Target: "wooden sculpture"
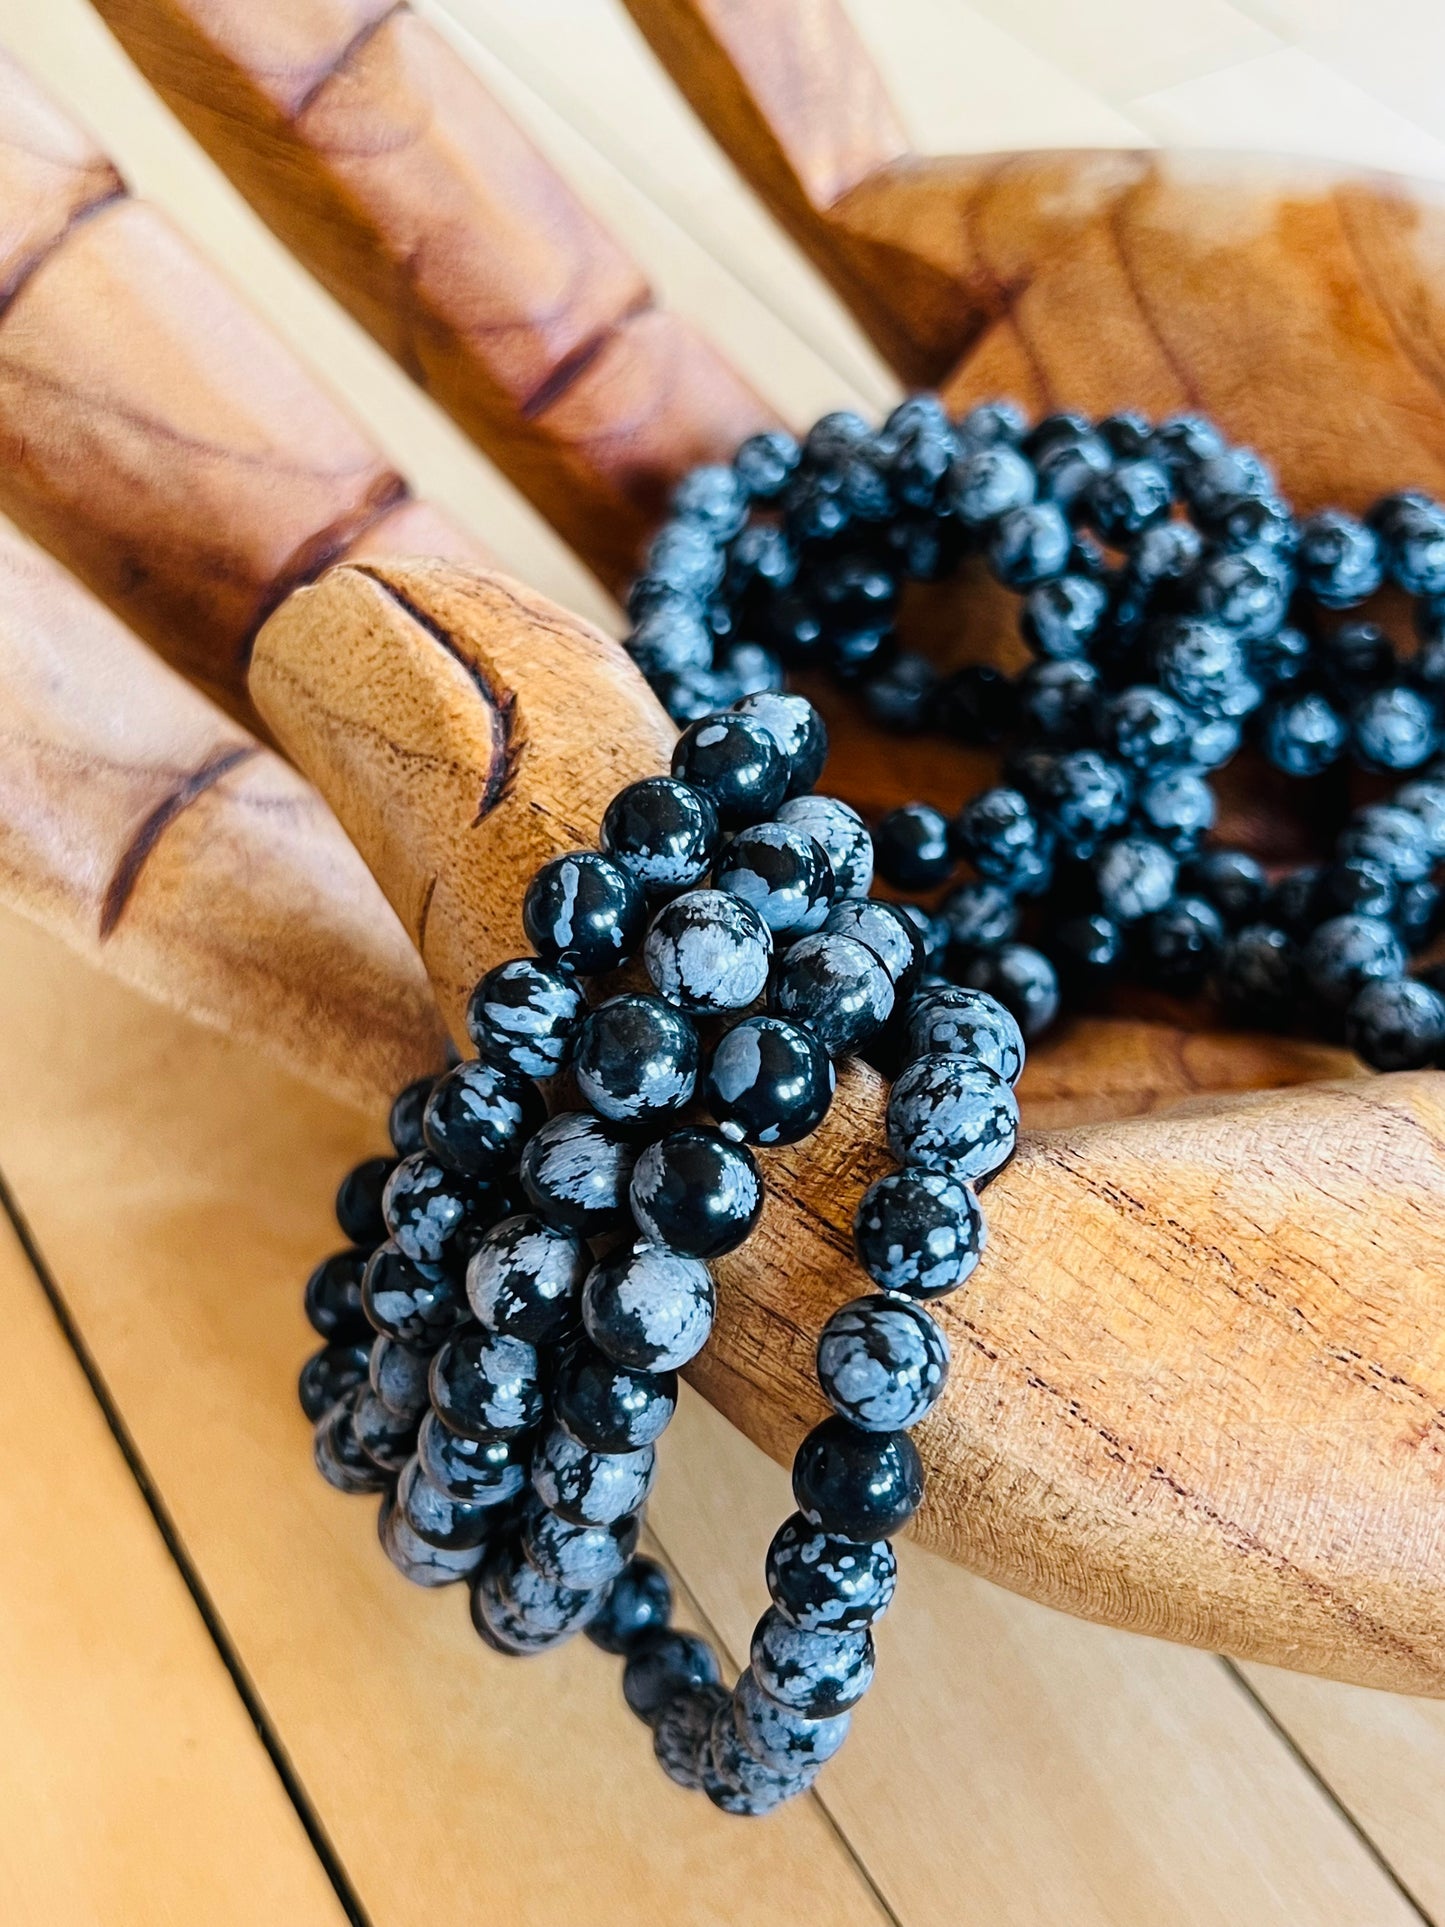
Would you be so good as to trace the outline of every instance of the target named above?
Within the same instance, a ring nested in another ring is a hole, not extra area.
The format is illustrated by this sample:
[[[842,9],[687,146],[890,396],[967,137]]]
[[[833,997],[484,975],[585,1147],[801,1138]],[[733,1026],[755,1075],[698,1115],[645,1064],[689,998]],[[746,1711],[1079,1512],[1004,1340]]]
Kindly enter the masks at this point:
[[[1083,1024],[1037,1055],[1024,1095],[1026,1123],[1118,1119],[1031,1136],[991,1194],[992,1256],[949,1316],[956,1380],[922,1437],[933,1480],[922,1536],[997,1579],[1095,1618],[1353,1679],[1445,1695],[1439,1473],[1445,1363],[1430,1278],[1445,1222],[1440,1081],[1431,1075],[1299,1085],[1348,1066],[1338,1053],[1208,1037],[1174,1019]],[[0,321],[0,502],[175,662],[238,707],[246,663],[265,722],[339,812],[427,964],[448,1017],[482,967],[517,948],[521,879],[547,850],[586,842],[615,783],[666,759],[668,727],[613,645],[503,578],[381,558],[388,547],[464,552],[464,538],[429,519],[358,431],[179,241],[121,191],[106,162],[15,76],[6,82],[10,146],[0,159],[7,294]],[[1445,487],[1436,341],[1445,234],[1427,190],[1311,172],[1131,155],[912,160],[856,40],[826,0],[700,0],[632,9],[724,142],[909,379],[936,380],[952,400],[1009,389],[1034,406],[1204,406],[1271,453],[1298,500],[1356,503],[1399,481]],[[507,219],[519,193],[533,206],[565,192],[405,9],[328,0],[103,0],[102,9],[176,108],[301,253],[616,582],[668,479],[700,455],[720,455],[765,413],[708,349],[652,317],[625,264],[566,197],[541,253]],[[806,1336],[853,1285],[845,1248],[853,1201],[881,1158],[881,1087],[855,1068],[822,1131],[769,1161],[772,1195],[760,1242],[725,1268],[725,1314],[697,1382],[743,1429],[782,1456],[814,1413]],[[969,646],[1003,652],[998,601],[979,600]],[[885,787],[846,758],[829,775],[844,794]],[[1164,1119],[1138,1114],[1190,1093],[1189,1109]]]

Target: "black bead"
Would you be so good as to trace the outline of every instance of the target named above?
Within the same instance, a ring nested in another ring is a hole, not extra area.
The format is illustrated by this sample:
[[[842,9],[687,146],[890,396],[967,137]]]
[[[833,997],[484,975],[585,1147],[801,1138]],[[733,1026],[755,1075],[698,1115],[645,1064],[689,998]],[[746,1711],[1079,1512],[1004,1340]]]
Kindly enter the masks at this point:
[[[382,1208],[382,1192],[396,1160],[378,1157],[366,1160],[351,1170],[342,1181],[336,1196],[335,1208],[337,1223],[343,1234],[355,1245],[372,1248],[386,1237],[386,1231]]]
[[[1356,914],[1389,920],[1394,918],[1400,892],[1395,879],[1375,861],[1360,856],[1325,865],[1318,878],[1313,908],[1320,921],[1341,914]]]
[[[1224,938],[1224,924],[1213,906],[1200,897],[1180,896],[1136,926],[1137,954],[1142,975],[1149,982],[1183,996],[1198,991],[1212,968]]]
[[[873,875],[873,847],[867,828],[857,812],[835,798],[815,794],[790,798],[778,811],[778,820],[813,837],[825,852],[832,870],[837,897],[866,897]]]
[[[952,468],[946,484],[950,504],[964,524],[977,529],[996,522],[1003,515],[1033,502],[1037,481],[1029,461],[1003,441],[966,453]]]
[[[1445,997],[1425,983],[1405,978],[1369,981],[1357,992],[1346,1012],[1345,1035],[1350,1047],[1371,1067],[1380,1071],[1414,1070],[1438,1062],[1445,1045]]]
[[[716,887],[747,902],[775,937],[783,940],[811,933],[823,926],[836,891],[831,866],[821,846],[806,832],[775,820],[744,829],[726,845],[715,866]]]
[[[1037,502],[1010,510],[1000,517],[988,534],[986,550],[990,570],[1003,585],[1016,589],[1028,588],[1064,572],[1071,557],[1071,532],[1064,514],[1051,502]]]
[[[1173,894],[1177,873],[1176,859],[1159,843],[1142,836],[1128,836],[1106,845],[1095,862],[1094,873],[1102,908],[1114,921],[1127,924],[1164,907]]]
[[[647,1723],[654,1723],[670,1699],[681,1693],[718,1683],[719,1673],[716,1657],[704,1639],[668,1627],[642,1632],[629,1642],[623,1676],[623,1693],[630,1710]]]
[[[600,1614],[587,1627],[587,1637],[603,1651],[624,1656],[642,1636],[666,1627],[670,1619],[672,1599],[670,1582],[660,1564],[640,1555],[632,1559],[620,1578],[612,1585]]]
[[[1300,962],[1298,948],[1292,936],[1273,924],[1250,924],[1226,941],[1219,960],[1216,987],[1226,1012],[1235,1020],[1264,1028],[1287,1023],[1296,1012],[1300,987]]]
[[[1053,1022],[1059,1010],[1060,994],[1056,971],[1047,956],[1032,945],[1010,942],[959,963],[956,973],[960,982],[983,990],[1002,1004],[1015,1018],[1026,1041],[1041,1035]]]
[[[1337,841],[1336,852],[1340,858],[1362,857],[1375,862],[1401,884],[1425,879],[1436,865],[1430,837],[1422,818],[1413,811],[1391,804],[1377,804],[1356,811]]]
[[[1087,421],[1066,414],[1053,418],[1045,418],[1026,439],[1025,446],[1033,461],[1041,497],[1069,508],[1078,503],[1101,477],[1108,475],[1114,461],[1109,446]]]
[[[941,1395],[949,1369],[949,1346],[940,1328],[920,1305],[889,1295],[876,1294],[857,1298],[831,1314],[820,1333],[816,1361],[820,1388],[835,1412],[863,1430],[873,1432],[905,1431],[921,1421]]]
[[[347,1249],[323,1259],[311,1272],[305,1287],[304,1307],[307,1320],[320,1337],[327,1342],[351,1343],[369,1339],[370,1333],[361,1295],[362,1279],[366,1264],[366,1253]]]
[[[1159,774],[1142,783],[1134,802],[1134,816],[1138,829],[1176,855],[1184,855],[1196,847],[1215,822],[1215,802],[1212,788],[1198,770],[1185,765]]]
[[[353,1426],[357,1443],[366,1456],[385,1471],[396,1473],[411,1455],[417,1434],[417,1417],[398,1414],[386,1406],[367,1386],[355,1405]]]
[[[591,1591],[618,1579],[635,1550],[641,1527],[640,1515],[631,1515],[602,1526],[576,1526],[537,1504],[526,1513],[519,1544],[528,1563],[545,1579],[562,1588]]]
[[[389,1482],[388,1474],[362,1450],[355,1428],[355,1411],[366,1390],[364,1384],[358,1384],[331,1405],[316,1424],[313,1435],[313,1457],[318,1470],[324,1479],[336,1489],[348,1494],[359,1494],[383,1490]]]
[[[934,716],[940,678],[937,671],[927,659],[915,653],[902,652],[897,654],[874,676],[864,682],[862,694],[863,705],[871,720],[881,728],[903,734],[916,734],[928,727]]]
[[[1092,749],[1077,749],[1051,757],[1037,799],[1047,825],[1073,854],[1084,858],[1092,854],[1103,835],[1121,826],[1127,816],[1132,785],[1124,767]]]
[[[1370,522],[1382,541],[1386,571],[1392,581],[1410,595],[1435,596],[1445,592],[1445,510],[1422,494],[1409,491],[1384,498],[1371,513]]]
[[[675,520],[665,524],[654,538],[648,550],[645,574],[653,583],[702,601],[720,586],[725,565],[724,551],[714,536],[700,524],[685,520]]]
[[[913,1169],[887,1174],[864,1193],[854,1218],[854,1243],[861,1264],[870,1277],[885,1290],[926,1301],[952,1291],[967,1281],[977,1266],[985,1244],[984,1223],[975,1193],[951,1172]]]
[[[831,908],[823,927],[827,934],[855,939],[873,952],[884,967],[894,988],[895,1002],[901,1004],[909,996],[923,972],[925,957],[923,942],[914,923],[899,906],[874,899],[847,899]]]
[[[981,878],[1018,893],[1037,894],[1047,885],[1052,865],[1051,839],[1030,808],[1027,798],[1015,789],[1000,787],[980,793],[962,808],[953,824],[953,840],[956,851],[970,862]]]
[[[1343,702],[1353,701],[1370,690],[1396,678],[1398,671],[1394,646],[1389,637],[1379,625],[1355,620],[1323,634],[1316,643],[1316,658],[1331,693]]]
[[[653,1371],[620,1365],[583,1337],[569,1345],[557,1369],[553,1387],[554,1410],[558,1420],[579,1443],[596,1452],[627,1452],[655,1442],[671,1420],[679,1396],[675,1371]]]
[[[1179,884],[1186,893],[1203,897],[1212,904],[1227,924],[1236,927],[1256,919],[1263,909],[1268,891],[1268,880],[1262,866],[1245,852],[1217,847],[1194,855],[1180,867]]]
[[[1001,443],[1013,444],[1021,440],[1028,426],[1026,415],[1017,404],[1009,400],[996,400],[975,405],[958,424],[959,439],[966,446],[982,447]]]
[[[961,954],[996,947],[1010,938],[1018,927],[1019,909],[1014,893],[998,883],[965,883],[943,900],[940,911],[952,943]]]
[[[419,1464],[428,1481],[447,1498],[487,1507],[505,1505],[525,1490],[531,1443],[528,1438],[478,1440],[453,1432],[431,1411],[423,1418],[416,1442]]]
[[[556,857],[543,865],[528,887],[523,904],[523,923],[528,939],[547,963],[562,964],[586,976],[616,968],[632,953],[641,937],[645,913],[642,891],[626,870],[596,852],[584,851]]]
[[[426,1101],[436,1080],[429,1075],[416,1080],[403,1088],[393,1101],[388,1120],[388,1132],[398,1157],[403,1157],[423,1148],[422,1117]]]
[[[1168,471],[1158,462],[1148,458],[1128,460],[1093,478],[1087,486],[1084,499],[1085,513],[1102,536],[1113,543],[1131,540],[1168,514],[1172,496],[1172,484]]]
[[[996,743],[1011,728],[1017,712],[1015,685],[1005,674],[987,664],[970,664],[957,669],[942,685],[939,694],[939,721],[943,730],[967,746],[987,746]]]
[[[1224,552],[1205,558],[1188,584],[1195,609],[1224,626],[1245,644],[1268,637],[1279,628],[1288,611],[1293,579],[1289,566],[1269,547]]]
[[[1303,964],[1310,987],[1324,1004],[1340,1009],[1352,1002],[1357,992],[1372,979],[1395,979],[1403,974],[1405,960],[1402,946],[1393,928],[1383,920],[1355,915],[1332,917],[1317,928],[1303,947]]]
[[[1374,531],[1354,517],[1339,510],[1324,510],[1303,521],[1295,560],[1302,587],[1328,608],[1343,608],[1356,605],[1373,595],[1383,582],[1384,566],[1380,542]]]
[[[519,1338],[533,1345],[553,1345],[576,1327],[580,1289],[591,1259],[580,1237],[529,1214],[521,1214],[507,1218],[485,1234],[467,1265],[467,1294],[474,1315],[491,1331]]]
[[[696,1127],[672,1133],[646,1148],[636,1161],[629,1194],[634,1219],[643,1235],[670,1250],[693,1258],[713,1258],[735,1248],[749,1235],[762,1209],[762,1185],[751,1153],[711,1129]]]
[[[1016,689],[1020,723],[1050,745],[1066,747],[1092,740],[1096,733],[1096,711],[1102,688],[1100,673],[1092,664],[1081,660],[1035,662],[1020,676]]]
[[[1083,912],[1060,920],[1045,936],[1042,943],[1055,968],[1062,999],[1071,1004],[1088,1004],[1100,998],[1116,980],[1124,958],[1125,940],[1119,924],[1101,912]]]
[[[775,1533],[766,1557],[766,1583],[775,1606],[794,1626],[813,1631],[860,1631],[876,1622],[891,1603],[896,1584],[897,1566],[893,1549],[885,1538],[863,1543],[822,1532],[796,1512]]]
[[[671,506],[674,516],[696,523],[718,542],[728,542],[742,529],[747,513],[748,490],[734,468],[721,464],[704,464],[693,469],[682,478],[673,491]]]
[[[383,1203],[386,1226],[396,1246],[407,1257],[421,1264],[438,1265],[456,1251],[470,1212],[479,1202],[472,1181],[447,1168],[426,1151],[402,1159],[393,1170],[384,1189]]]
[[[950,844],[947,818],[926,803],[913,802],[888,812],[875,826],[873,833],[875,861],[878,872],[887,883],[903,889],[927,889],[950,876],[955,860]]]
[[[1153,431],[1150,441],[1150,452],[1169,470],[1192,467],[1224,452],[1224,440],[1219,430],[1205,418],[1199,415],[1181,414],[1168,419]]]
[[[771,733],[750,716],[733,713],[709,716],[691,725],[680,738],[673,755],[672,775],[709,797],[724,828],[735,828],[770,817],[787,794],[790,768]]]
[[[1261,718],[1261,742],[1267,759],[1287,776],[1308,777],[1320,774],[1338,760],[1344,750],[1349,732],[1343,719],[1322,694],[1313,691],[1285,696],[1267,706]]]
[[[1152,772],[1187,761],[1191,720],[1179,702],[1162,690],[1145,685],[1135,685],[1104,703],[1100,719],[1104,742],[1121,761],[1138,772]]]
[[[765,990],[772,951],[771,934],[755,910],[741,899],[721,890],[692,890],[665,905],[654,918],[643,944],[643,961],[649,977],[662,997],[685,1012],[712,1015],[748,1007]]]
[[[538,1355],[534,1347],[522,1340],[474,1328],[458,1334],[437,1352],[431,1363],[429,1380],[432,1408],[451,1430],[478,1440],[511,1438],[536,1427],[543,1415],[544,1403]]]
[[[420,1350],[434,1349],[467,1317],[467,1306],[461,1290],[451,1274],[439,1267],[415,1263],[392,1243],[382,1245],[366,1264],[361,1287],[362,1302],[369,1324],[378,1332]]]
[[[705,1087],[705,1102],[718,1125],[750,1142],[771,1145],[794,1142],[812,1132],[826,1114],[836,1083],[831,1058],[810,1030],[779,1017],[759,1014],[744,1018],[723,1035],[714,1049]]]
[[[611,801],[602,821],[600,848],[646,892],[657,893],[688,888],[701,880],[709,869],[721,836],[716,811],[706,795],[673,777],[651,777],[629,785]]]
[[[1248,659],[1241,639],[1222,622],[1201,617],[1172,617],[1156,626],[1152,644],[1154,668],[1160,685],[1181,704],[1202,716],[1239,718],[1257,706],[1261,692],[1249,677]]]
[[[601,1116],[616,1123],[640,1124],[684,1107],[693,1095],[700,1058],[697,1034],[690,1018],[659,997],[630,992],[609,1000],[590,1012],[579,1033],[574,1058],[574,1073],[581,1096]]]
[[[411,1530],[422,1542],[446,1551],[467,1551],[481,1546],[498,1533],[502,1515],[497,1508],[449,1498],[429,1481],[415,1456],[404,1465],[397,1480],[396,1505]]]
[[[1025,1039],[1016,1018],[999,1000],[981,990],[955,985],[948,985],[919,993],[909,1005],[907,1017],[908,1056],[957,1055],[983,1064],[1006,1082],[1015,1085],[1022,1071],[1025,1057]]]
[[[781,431],[766,431],[743,441],[734,458],[734,469],[750,497],[759,501],[774,501],[780,495],[799,462],[801,451],[795,438]]]
[[[772,738],[788,763],[789,773],[786,796],[804,795],[815,787],[827,759],[828,739],[823,719],[811,703],[796,694],[769,691],[746,696],[734,706],[737,712],[759,724]]]
[[[906,1433],[866,1433],[836,1416],[815,1427],[798,1448],[793,1467],[793,1492],[799,1510],[811,1525],[842,1537],[867,1542],[892,1535],[908,1522],[923,1501],[923,1470],[915,1447]]]
[[[429,1401],[428,1372],[430,1361],[428,1353],[408,1347],[388,1336],[379,1335],[372,1346],[368,1369],[369,1383],[379,1399],[400,1417],[414,1421],[420,1418]]]
[[[585,1013],[585,1001],[573,975],[530,958],[507,960],[485,974],[472,993],[465,1016],[468,1033],[481,1058],[524,1077],[543,1078],[556,1074],[569,1063],[576,1032]]]
[[[624,647],[647,679],[654,684],[666,677],[674,677],[711,669],[715,644],[700,607],[694,602],[680,601],[662,604],[647,611],[624,640]]]
[[[589,1238],[625,1223],[627,1193],[635,1152],[615,1130],[587,1113],[567,1112],[552,1116],[529,1140],[520,1163],[522,1186],[534,1209],[553,1227]]]
[[[451,1170],[486,1181],[514,1166],[526,1141],[547,1115],[535,1082],[484,1060],[459,1064],[438,1081],[425,1107],[424,1132],[429,1151]]]
[[[864,1695],[873,1677],[874,1656],[871,1632],[803,1631],[773,1607],[766,1612],[755,1628],[750,1647],[750,1668],[767,1698],[806,1719],[827,1719],[845,1712]]]
[[[779,1014],[810,1029],[831,1057],[855,1051],[880,1029],[893,1009],[894,991],[891,979],[873,951],[853,938],[821,933],[801,939],[788,950],[775,976],[771,994],[772,1007]]]
[[[304,1415],[314,1424],[341,1398],[367,1378],[368,1354],[365,1343],[342,1342],[328,1344],[310,1356],[302,1367],[298,1382],[298,1396]]]
[[[588,1336],[605,1355],[629,1369],[651,1372],[675,1371],[686,1365],[704,1346],[710,1333],[717,1300],[710,1271],[702,1260],[646,1240],[618,1247],[594,1266],[585,1281],[581,1300],[582,1320]]]

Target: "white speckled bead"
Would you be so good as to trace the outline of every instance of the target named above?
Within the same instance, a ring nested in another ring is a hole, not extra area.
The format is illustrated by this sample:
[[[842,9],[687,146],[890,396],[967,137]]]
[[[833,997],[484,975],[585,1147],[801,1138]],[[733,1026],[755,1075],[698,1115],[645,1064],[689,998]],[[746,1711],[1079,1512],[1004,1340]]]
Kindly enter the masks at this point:
[[[767,1585],[775,1605],[790,1622],[806,1631],[861,1631],[881,1617],[891,1603],[896,1585],[897,1565],[892,1546],[886,1539],[858,1542],[822,1530],[796,1512],[779,1527],[769,1547],[766,1564]]]
[[[776,812],[777,819],[814,837],[830,861],[839,897],[866,897],[873,879],[873,844],[865,822],[854,809],[835,798],[811,794],[788,799]]]
[[[948,1375],[949,1349],[946,1337],[927,1311],[911,1301],[877,1294],[859,1298],[833,1312],[822,1330],[816,1352],[819,1383],[834,1411],[864,1431],[908,1430],[925,1416],[941,1394]]]
[[[685,1012],[715,1015],[745,1008],[763,994],[773,945],[766,925],[751,906],[721,890],[691,890],[660,909],[643,941],[643,963],[658,994]]]
[[[728,1696],[720,1685],[708,1684],[679,1693],[668,1702],[656,1720],[653,1738],[654,1754],[667,1776],[678,1785],[690,1790],[702,1790],[704,1754],[711,1723],[719,1708],[727,1704]]]
[[[383,1496],[378,1516],[378,1535],[386,1553],[399,1572],[412,1583],[427,1588],[436,1588],[467,1579],[480,1565],[485,1554],[482,1546],[447,1551],[422,1539],[409,1524],[396,1502],[394,1490]]]
[[[724,1811],[737,1814],[762,1815],[807,1789],[819,1769],[812,1763],[784,1773],[766,1765],[747,1749],[737,1731],[731,1703],[724,1703],[713,1714],[703,1759],[703,1787],[710,1800]]]
[[[573,1523],[583,1525],[604,1525],[642,1508],[651,1489],[656,1470],[655,1449],[650,1446],[624,1453],[604,1454],[589,1451],[556,1426],[543,1439],[534,1462],[532,1483],[543,1503]]]
[[[621,1574],[636,1548],[641,1521],[635,1513],[604,1526],[579,1526],[563,1519],[538,1503],[529,1512],[522,1527],[521,1546],[526,1559],[542,1576],[557,1585],[584,1591],[607,1585]]]
[[[1011,1085],[1017,1082],[1025,1061],[1025,1042],[1017,1021],[999,1001],[986,992],[957,985],[938,986],[916,997],[909,1011],[907,1037],[910,1058],[936,1054],[962,1056],[981,1062]]]
[[[733,1717],[738,1736],[749,1752],[763,1764],[784,1776],[820,1766],[839,1750],[851,1726],[851,1712],[845,1711],[828,1718],[808,1719],[783,1707],[763,1692],[750,1668],[740,1676],[733,1693]]]
[[[873,1678],[874,1650],[870,1631],[844,1632],[805,1631],[793,1625],[774,1607],[765,1613],[755,1629],[750,1650],[751,1668],[762,1690],[782,1707],[806,1718],[826,1718],[847,1711],[862,1698]]]
[[[653,1372],[676,1371],[700,1352],[712,1330],[716,1290],[706,1263],[642,1242],[595,1265],[585,1281],[582,1297],[582,1321],[589,1336],[602,1352],[621,1365]]]
[[[468,1263],[466,1278],[467,1298],[476,1317],[489,1330],[541,1345],[555,1342],[576,1325],[578,1295],[589,1264],[589,1254],[580,1237],[554,1227],[532,1214],[519,1214],[502,1221],[486,1233]]]
[[[887,1110],[889,1146],[902,1165],[949,1172],[956,1177],[976,1181],[989,1177],[1007,1163],[1016,1146],[1019,1120],[1018,1104],[1012,1089],[988,1067],[956,1056],[930,1055],[911,1062],[892,1084]]]

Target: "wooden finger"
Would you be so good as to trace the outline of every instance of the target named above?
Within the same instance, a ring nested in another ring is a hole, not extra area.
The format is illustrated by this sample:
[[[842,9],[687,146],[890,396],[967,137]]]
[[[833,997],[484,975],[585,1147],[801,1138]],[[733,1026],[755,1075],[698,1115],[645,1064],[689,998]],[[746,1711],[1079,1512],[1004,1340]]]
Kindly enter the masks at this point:
[[[1445,1692],[1437,1458],[1445,1437],[1445,1343],[1431,1279],[1445,1220],[1445,1101],[1436,1078],[1379,1078],[1198,1102],[1186,1115],[1034,1133],[988,1193],[991,1251],[972,1284],[941,1308],[956,1362],[948,1393],[918,1436],[932,1476],[920,1531],[927,1542],[1012,1586],[1091,1617],[1272,1661],[1418,1692]],[[521,950],[520,893],[541,857],[592,841],[601,808],[617,784],[665,766],[670,729],[613,644],[508,581],[417,562],[340,569],[291,599],[262,629],[251,670],[258,704],[277,736],[333,802],[427,960],[454,1026],[469,986],[486,967]],[[887,1168],[883,1082],[863,1065],[847,1064],[826,1123],[803,1144],[763,1153],[769,1201],[756,1237],[720,1266],[722,1317],[693,1377],[710,1399],[780,1459],[819,1412],[811,1349],[826,1314],[862,1286],[849,1243],[859,1193]],[[1121,1026],[1108,1045],[1117,1066],[1149,1028]],[[1263,1042],[1251,1064],[1266,1082],[1281,1074]]]
[[[443,1062],[444,1035],[424,970],[385,900],[323,800],[295,771],[186,685],[60,569],[19,537],[0,529],[0,897],[130,984],[280,1061],[309,1080],[377,1110],[383,1094]]]
[[[590,214],[455,52],[410,9],[369,0],[318,0],[298,11],[289,0],[100,0],[99,9],[148,78],[277,233],[523,491],[602,579],[616,589],[629,578],[678,474],[697,461],[727,456],[744,436],[773,420],[771,412],[692,326],[660,308],[635,262]]]
[[[132,628],[233,711],[245,713],[244,670],[254,630],[286,593],[410,508],[407,486],[363,432],[224,281],[158,213],[128,196],[110,164],[11,62],[0,60],[0,507],[124,617]],[[481,559],[480,546],[436,510],[423,519],[427,547],[465,559]]]

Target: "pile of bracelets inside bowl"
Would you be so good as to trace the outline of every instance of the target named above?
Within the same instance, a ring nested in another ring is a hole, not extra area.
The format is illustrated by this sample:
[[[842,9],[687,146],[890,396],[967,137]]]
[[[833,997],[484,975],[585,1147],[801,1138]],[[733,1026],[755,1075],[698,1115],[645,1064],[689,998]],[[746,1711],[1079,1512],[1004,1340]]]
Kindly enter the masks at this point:
[[[498,1654],[541,1654],[580,1631],[622,1660],[622,1689],[667,1776],[731,1813],[760,1815],[806,1789],[841,1744],[874,1669],[873,1629],[895,1591],[893,1537],[923,1501],[923,1465],[913,1441],[947,1382],[949,1341],[931,1306],[967,1285],[985,1249],[981,1192],[1015,1150],[1023,1053],[1064,1004],[1094,1004],[1127,979],[1190,997],[1208,989],[1232,1019],[1343,1038],[1380,1070],[1426,1066],[1445,1048],[1445,999],[1419,962],[1440,922],[1434,873],[1445,854],[1445,783],[1436,769],[1445,689],[1445,511],[1416,493],[1386,497],[1363,518],[1332,511],[1297,520],[1262,462],[1199,419],[1049,417],[1032,428],[1006,403],[952,421],[934,398],[914,397],[874,430],[854,415],[826,416],[803,442],[771,433],[685,478],[630,600],[632,655],[683,729],[670,772],[627,786],[608,807],[593,849],[558,855],[532,878],[522,912],[533,954],[496,965],[475,988],[466,1025],[477,1055],[400,1093],[389,1117],[394,1152],[347,1174],[336,1203],[346,1247],[318,1265],[306,1287],[306,1313],[323,1342],[300,1376],[319,1470],[340,1491],[380,1494],[379,1537],[398,1570],[426,1587],[465,1581],[477,1634]],[[832,1415],[803,1438],[792,1467],[795,1505],[761,1558],[769,1602],[732,1686],[707,1642],[673,1626],[666,1573],[636,1549],[678,1378],[710,1338],[722,1259],[736,1280],[764,1202],[768,1146],[805,1141],[830,1109],[839,1059],[864,1053],[890,1078],[887,1136],[896,1167],[862,1194],[853,1223],[857,1262],[817,1340],[817,1385]],[[927,800],[894,809],[870,830],[843,801],[815,794],[827,743],[817,711],[781,685],[791,667],[827,668],[890,730],[937,728],[1001,755],[1000,781],[945,814]],[[1014,678],[981,663],[939,675],[893,631],[903,583],[941,580],[973,556],[1015,593],[1030,665]],[[1328,858],[1272,875],[1244,851],[1211,845],[1215,773],[1244,745],[1258,764],[1313,784],[1311,817],[1335,810]],[[1413,600],[1412,651],[1354,612],[1386,587]],[[875,865],[899,902],[871,897]]]

